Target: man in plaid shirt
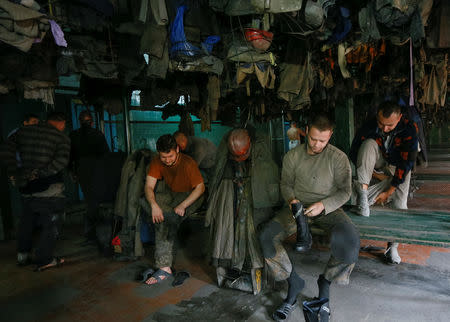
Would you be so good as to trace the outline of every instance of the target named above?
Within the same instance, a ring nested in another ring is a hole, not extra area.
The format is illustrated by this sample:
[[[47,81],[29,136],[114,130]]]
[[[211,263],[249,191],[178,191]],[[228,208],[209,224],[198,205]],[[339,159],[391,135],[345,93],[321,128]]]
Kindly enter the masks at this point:
[[[357,180],[354,184],[358,195],[358,208],[361,216],[370,217],[370,205],[377,204],[383,205],[390,202],[394,209],[407,209],[407,203],[411,174],[418,152],[418,128],[417,124],[403,116],[400,106],[393,102],[387,101],[379,106],[376,118],[370,120],[362,126],[353,140],[350,152],[350,158],[356,167]],[[398,264],[402,261],[397,251],[398,243],[388,243],[386,254],[388,261]]]

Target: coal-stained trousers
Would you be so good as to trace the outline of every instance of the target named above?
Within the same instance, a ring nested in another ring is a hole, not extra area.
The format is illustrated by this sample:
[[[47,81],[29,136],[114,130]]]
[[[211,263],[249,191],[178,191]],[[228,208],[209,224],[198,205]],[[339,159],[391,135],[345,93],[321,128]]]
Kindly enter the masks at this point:
[[[359,233],[349,217],[340,208],[330,213],[309,219],[310,226],[317,226],[327,232],[330,237],[330,243],[331,255],[324,272],[324,276],[327,280],[336,282],[340,284],[348,284],[350,275],[357,260],[360,246],[359,239]],[[287,252],[282,243],[288,237],[296,233],[297,227],[291,211],[287,206],[276,214],[274,218],[265,224],[262,228],[259,235],[262,249],[267,267],[276,281],[286,280],[290,275],[292,270],[292,263]]]
[[[175,243],[177,238],[177,233],[180,225],[188,216],[196,211],[201,205],[204,199],[203,195],[195,201],[192,205],[187,208],[184,216],[182,217],[178,215],[174,212],[174,208],[189,196],[190,192],[173,192],[162,182],[161,182],[155,192],[155,198],[157,203],[162,210],[164,217],[164,221],[160,223],[155,223],[155,266],[159,268],[164,267],[171,267],[176,253]]]

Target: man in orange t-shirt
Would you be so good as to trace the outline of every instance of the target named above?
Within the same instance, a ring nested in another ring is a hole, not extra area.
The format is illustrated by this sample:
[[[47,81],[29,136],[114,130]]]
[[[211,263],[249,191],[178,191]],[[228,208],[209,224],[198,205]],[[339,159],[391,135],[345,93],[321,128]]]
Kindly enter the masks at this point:
[[[179,152],[179,148],[173,136],[169,134],[161,136],[157,141],[156,146],[159,155],[151,161],[145,184],[145,192],[146,198],[151,207],[152,220],[155,225],[155,263],[158,270],[153,273],[151,277],[147,279],[146,283],[150,285],[159,283],[168,277],[172,275],[172,268],[174,249],[174,243],[179,225],[186,216],[194,212],[201,204],[203,200],[202,196],[205,190],[204,182],[197,164],[191,157]]]

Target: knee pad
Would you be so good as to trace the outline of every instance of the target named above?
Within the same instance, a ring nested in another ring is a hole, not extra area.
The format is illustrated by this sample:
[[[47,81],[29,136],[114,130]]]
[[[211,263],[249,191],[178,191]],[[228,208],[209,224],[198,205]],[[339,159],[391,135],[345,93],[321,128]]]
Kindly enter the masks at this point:
[[[357,261],[359,253],[360,242],[359,233],[356,227],[351,223],[339,223],[333,227],[331,234],[331,252],[334,257],[338,260],[343,262],[346,264],[351,264]]]
[[[274,246],[274,241],[273,241],[276,235],[282,231],[282,227],[281,226],[278,222],[274,221],[271,221],[265,225],[264,226],[261,231],[259,235],[259,238],[264,257],[267,258],[273,258],[276,254],[276,250]]]

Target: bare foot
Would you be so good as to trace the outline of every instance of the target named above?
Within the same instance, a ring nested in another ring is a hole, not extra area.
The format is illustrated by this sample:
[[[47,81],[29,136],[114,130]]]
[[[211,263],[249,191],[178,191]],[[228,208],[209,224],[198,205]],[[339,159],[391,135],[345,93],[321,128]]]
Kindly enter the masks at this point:
[[[50,268],[61,266],[65,261],[63,258],[54,258],[51,262],[45,265],[37,267],[37,271],[43,271]]]
[[[153,276],[146,280],[145,284],[151,285],[156,284],[163,281],[167,278],[172,274],[171,268],[169,267],[162,267],[153,274]]]

